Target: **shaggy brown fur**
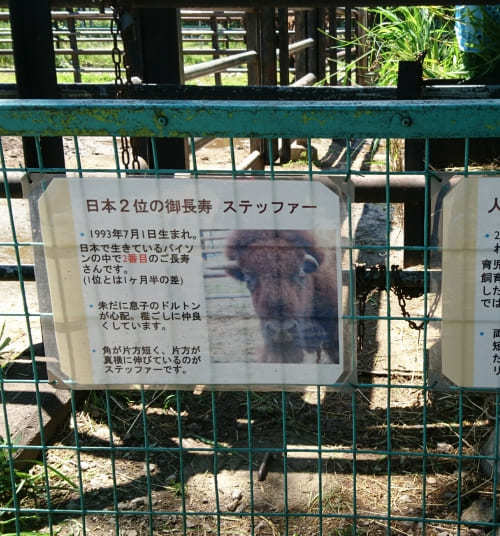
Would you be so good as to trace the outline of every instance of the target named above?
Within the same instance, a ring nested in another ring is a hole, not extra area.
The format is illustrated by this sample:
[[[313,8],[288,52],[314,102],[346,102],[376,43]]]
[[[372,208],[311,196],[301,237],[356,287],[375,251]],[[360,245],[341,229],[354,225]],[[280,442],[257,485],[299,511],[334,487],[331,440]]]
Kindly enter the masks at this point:
[[[226,268],[227,274],[246,283],[251,293],[254,308],[260,320],[265,345],[259,359],[263,362],[302,362],[306,351],[316,351],[319,359],[323,349],[326,353],[331,363],[339,363],[338,345],[337,273],[334,247],[326,249],[318,246],[312,232],[289,230],[240,230],[231,232],[226,245],[226,257],[235,264]]]

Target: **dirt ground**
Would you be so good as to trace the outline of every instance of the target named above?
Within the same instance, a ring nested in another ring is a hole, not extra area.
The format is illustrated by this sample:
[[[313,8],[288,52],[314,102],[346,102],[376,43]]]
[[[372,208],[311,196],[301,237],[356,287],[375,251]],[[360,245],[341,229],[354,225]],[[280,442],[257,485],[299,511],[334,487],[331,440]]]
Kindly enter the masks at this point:
[[[472,522],[491,520],[492,479],[481,472],[478,461],[470,456],[477,455],[495,423],[495,398],[486,394],[466,394],[461,397],[448,391],[422,391],[424,350],[438,343],[438,328],[430,325],[426,338],[402,320],[366,321],[363,349],[358,353],[358,388],[353,391],[330,393],[314,389],[301,393],[185,392],[178,395],[168,391],[88,393],[46,453],[50,476],[50,506],[57,511],[50,520],[58,536],[90,534],[127,536],[158,535],[294,535],[301,536],[353,534],[374,535],[387,534],[386,515],[391,514],[391,534],[454,536],[460,502],[462,518],[471,522],[460,534],[488,534],[488,530]],[[352,222],[357,244],[385,244],[386,205],[353,204]],[[96,169],[112,166],[113,146],[109,139],[80,140],[82,167]],[[228,143],[217,140],[197,153],[198,169],[231,169]],[[6,318],[6,333],[12,340],[2,358],[6,362],[28,346],[24,316]],[[366,314],[376,316],[401,316],[396,297],[376,290],[368,296]],[[22,313],[25,308],[18,282],[2,282],[3,310]],[[12,201],[17,241],[31,241],[26,201]],[[328,140],[312,140],[321,159],[333,167],[342,163],[342,148]],[[391,245],[402,245],[402,208],[394,204],[391,210]],[[3,138],[7,165],[17,166],[20,152],[19,139]],[[7,202],[0,200],[1,242],[12,242]],[[372,265],[386,262],[385,252],[362,250],[354,261]],[[25,495],[21,508],[46,508],[49,504],[48,494]],[[27,309],[38,312],[35,283],[26,283]],[[0,248],[1,264],[16,263],[14,248],[5,245]],[[236,162],[248,155],[248,140],[235,140]],[[47,531],[49,519],[42,514],[38,521],[28,520],[28,528]],[[378,156],[368,158],[365,145],[358,155],[361,165],[377,166]],[[423,298],[409,301],[409,313],[423,315]],[[77,164],[73,139],[65,139],[66,150],[71,159],[69,166]],[[34,343],[42,340],[37,318],[30,320]],[[32,246],[21,246],[21,262],[32,262]],[[259,469],[268,455],[266,479],[259,481]],[[401,251],[395,251],[389,263],[402,265]],[[307,169],[304,161],[286,165],[285,169]],[[422,524],[421,516],[443,521]],[[38,465],[30,471],[41,472]]]

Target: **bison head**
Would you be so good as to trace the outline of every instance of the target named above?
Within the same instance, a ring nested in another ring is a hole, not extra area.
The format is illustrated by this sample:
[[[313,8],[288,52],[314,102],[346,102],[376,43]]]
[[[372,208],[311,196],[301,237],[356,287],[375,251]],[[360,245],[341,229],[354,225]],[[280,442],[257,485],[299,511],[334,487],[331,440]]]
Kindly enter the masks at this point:
[[[318,270],[323,259],[323,255],[312,247],[313,239],[311,233],[291,231],[252,231],[234,231],[228,241],[226,251],[227,257],[234,262],[226,267],[227,274],[239,280],[245,282],[250,292],[255,310],[260,319],[262,332],[266,346],[289,346],[314,349],[320,347],[326,332],[314,316],[315,286],[314,274]]]

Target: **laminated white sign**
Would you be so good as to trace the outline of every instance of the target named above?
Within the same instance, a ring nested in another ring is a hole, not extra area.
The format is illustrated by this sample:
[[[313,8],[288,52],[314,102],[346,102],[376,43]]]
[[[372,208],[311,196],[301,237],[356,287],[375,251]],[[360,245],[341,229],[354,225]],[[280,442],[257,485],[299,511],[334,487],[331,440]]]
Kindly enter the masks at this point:
[[[68,384],[93,385],[303,385],[336,383],[345,372],[343,316],[343,290],[341,260],[341,205],[339,195],[319,182],[296,181],[143,179],[97,179],[71,180],[54,178],[40,199],[39,207],[53,311],[60,372]]]
[[[494,388],[500,387],[500,177],[468,177],[460,179],[443,201],[443,259],[442,272],[443,322],[442,345],[443,373],[460,386]]]

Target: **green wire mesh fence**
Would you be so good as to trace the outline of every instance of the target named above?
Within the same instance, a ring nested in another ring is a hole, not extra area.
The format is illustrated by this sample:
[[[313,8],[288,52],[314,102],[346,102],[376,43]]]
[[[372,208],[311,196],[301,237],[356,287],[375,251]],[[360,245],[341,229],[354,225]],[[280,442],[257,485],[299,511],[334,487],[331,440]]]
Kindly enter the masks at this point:
[[[394,203],[393,180],[416,175],[422,176],[424,219],[413,224],[428,229],[431,223],[431,181],[441,179],[432,162],[444,151],[435,138],[462,139],[461,160],[446,171],[457,176],[500,175],[498,160],[477,166],[470,154],[473,137],[492,138],[500,133],[500,102],[471,100],[466,102],[279,103],[137,102],[7,101],[0,103],[0,158],[3,176],[1,263],[15,266],[18,281],[0,281],[3,297],[0,383],[3,416],[0,475],[0,533],[163,535],[249,534],[253,535],[416,534],[497,534],[499,392],[449,386],[438,390],[430,377],[430,349],[439,337],[439,317],[432,308],[431,256],[440,250],[425,231],[421,245],[404,246],[401,203]],[[363,342],[357,356],[357,380],[342,391],[328,392],[320,385],[301,392],[132,390],[60,391],[56,403],[47,408],[56,395],[43,367],[40,322],[52,315],[41,307],[34,282],[25,274],[44,244],[32,240],[26,200],[17,199],[19,177],[34,178],[40,173],[78,180],[90,177],[163,176],[175,174],[195,180],[213,176],[232,178],[257,177],[272,180],[293,176],[309,181],[323,175],[342,177],[348,186],[383,176],[383,203],[362,206],[349,198],[346,213],[352,246],[348,250],[350,285],[355,285],[355,264],[384,265],[383,285],[365,294],[362,315],[353,297],[343,321],[362,324]],[[296,162],[282,166],[271,162],[261,171],[237,168],[249,151],[248,136],[267,140],[264,146],[271,155],[275,138],[306,139],[303,154]],[[408,302],[405,316],[391,290],[391,264],[401,264],[404,251],[410,249],[422,253],[420,297]],[[152,153],[149,167],[124,171],[121,161],[120,136],[149,138]],[[190,159],[185,171],[160,167],[156,138],[185,138]],[[423,139],[423,169],[400,171],[396,162],[403,138]],[[44,166],[45,138],[63,136],[65,168]],[[21,157],[22,136],[33,137],[38,165],[27,168]],[[216,136],[214,143],[197,150],[195,137]],[[418,331],[408,328],[408,318],[424,326]],[[33,410],[28,419],[17,408],[22,405]],[[56,425],[48,425],[56,415],[63,416]]]

